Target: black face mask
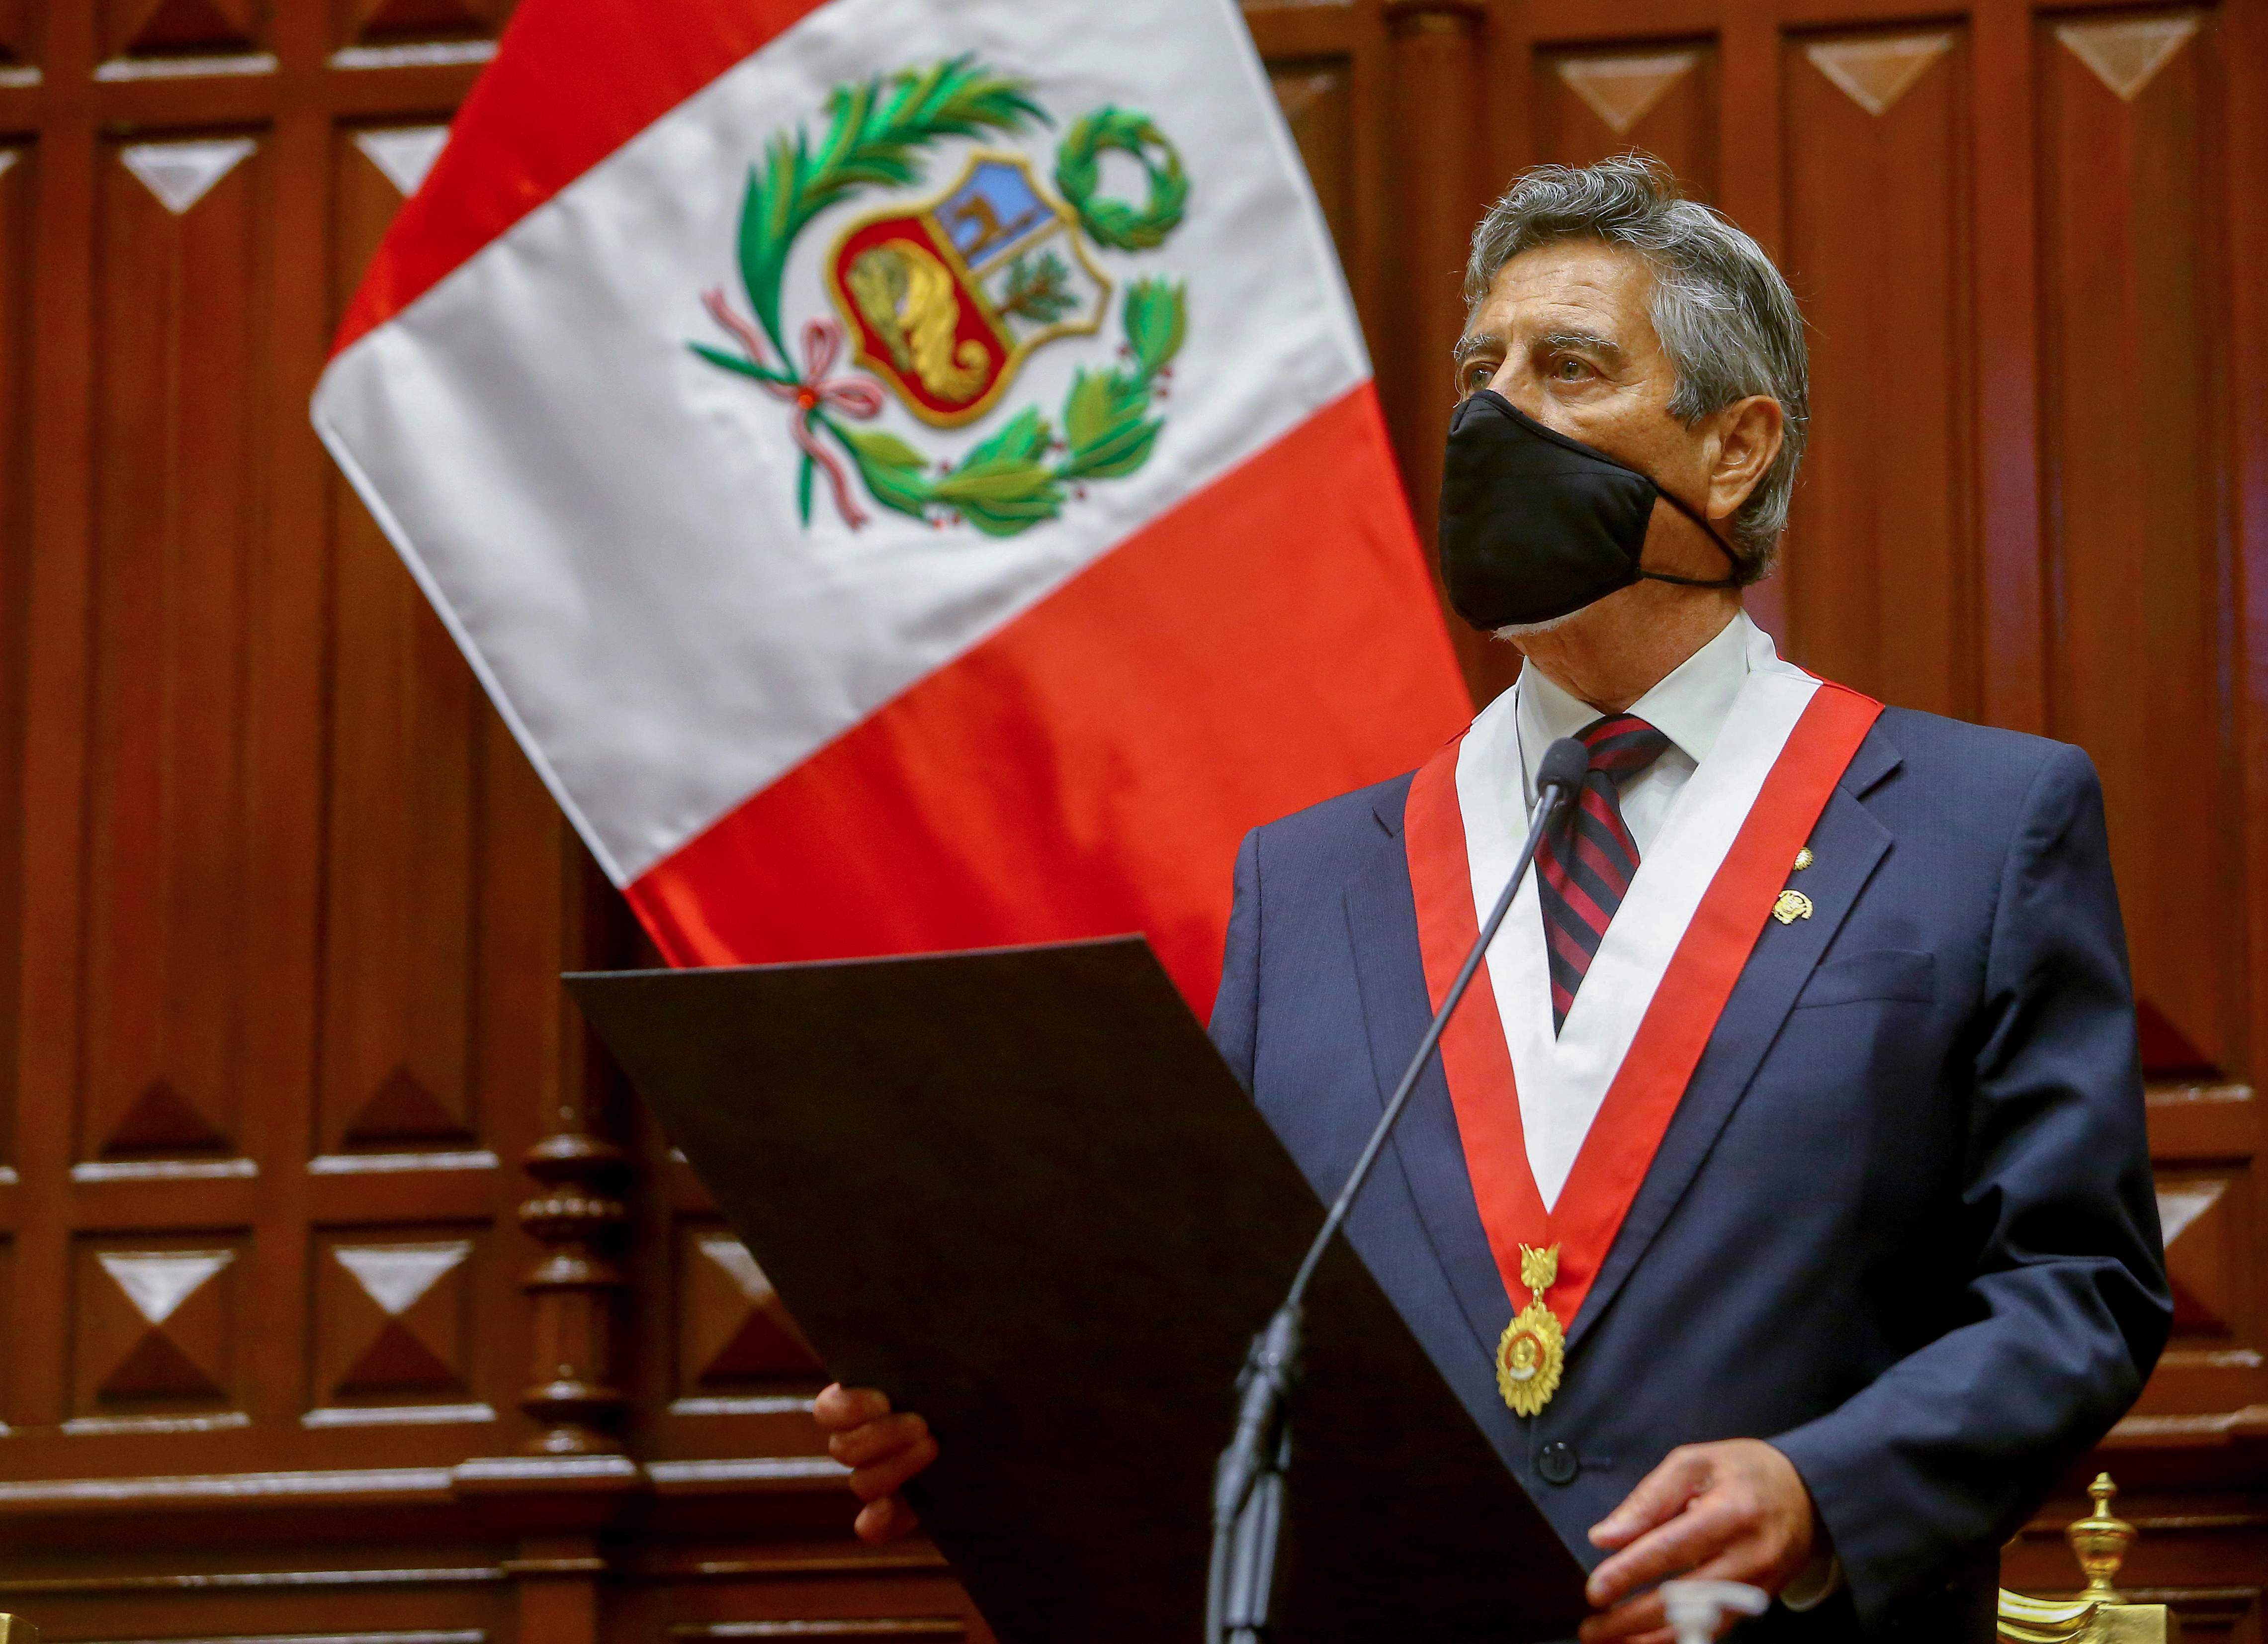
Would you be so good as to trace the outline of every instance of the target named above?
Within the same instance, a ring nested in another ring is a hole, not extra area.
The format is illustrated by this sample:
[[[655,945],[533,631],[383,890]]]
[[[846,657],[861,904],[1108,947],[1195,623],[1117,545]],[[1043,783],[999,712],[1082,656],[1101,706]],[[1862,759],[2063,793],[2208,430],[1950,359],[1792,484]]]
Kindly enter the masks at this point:
[[[1738,571],[1741,563],[1705,517],[1642,472],[1529,418],[1494,389],[1483,389],[1462,402],[1453,416],[1442,484],[1439,524],[1440,564],[1450,602],[1464,621],[1483,630],[1552,621],[1644,579],[1705,588],[1739,586],[1738,575],[1711,581],[1643,570],[1640,559],[1657,496],[1700,525]]]

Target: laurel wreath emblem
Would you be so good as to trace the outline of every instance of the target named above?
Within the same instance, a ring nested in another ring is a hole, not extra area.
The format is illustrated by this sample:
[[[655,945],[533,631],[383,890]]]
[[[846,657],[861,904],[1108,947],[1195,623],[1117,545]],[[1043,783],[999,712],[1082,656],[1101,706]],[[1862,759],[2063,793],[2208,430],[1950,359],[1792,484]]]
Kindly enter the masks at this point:
[[[782,278],[797,238],[821,212],[867,188],[906,188],[918,181],[924,151],[949,138],[1014,135],[1054,123],[1032,98],[1030,83],[990,70],[968,54],[931,65],[836,86],[828,97],[827,129],[814,146],[800,125],[774,135],[748,175],[738,228],[738,268],[754,327],[713,291],[704,298],[711,314],[740,345],[738,353],[695,341],[691,350],[711,365],[753,380],[791,405],[791,430],[803,453],[798,505],[807,525],[815,476],[827,476],[839,511],[855,528],[865,518],[850,492],[839,453],[876,505],[936,524],[962,521],[991,536],[1012,536],[1057,516],[1086,483],[1130,476],[1146,463],[1165,423],[1153,410],[1186,332],[1186,290],[1180,283],[1153,276],[1130,281],[1120,308],[1124,337],[1117,365],[1075,372],[1057,423],[1028,405],[954,463],[939,463],[896,434],[852,424],[880,413],[883,394],[871,379],[830,375],[843,337],[833,320],[805,325],[803,370],[793,369],[780,316]],[[1098,244],[1125,252],[1160,247],[1183,218],[1189,186],[1174,147],[1146,114],[1105,106],[1076,121],[1057,148],[1055,183],[1085,232]],[[1148,179],[1141,204],[1101,194],[1101,158],[1113,151],[1134,159]]]
[[[1177,153],[1146,116],[1106,106],[1080,119],[1067,135],[1058,151],[1056,181],[1064,199],[1079,213],[1083,226],[1097,242],[1118,250],[1137,251],[1156,248],[1180,222],[1186,204],[1189,186]],[[1149,195],[1145,207],[1138,211],[1127,203],[1099,196],[1101,154],[1110,149],[1127,153],[1142,165],[1148,177]]]

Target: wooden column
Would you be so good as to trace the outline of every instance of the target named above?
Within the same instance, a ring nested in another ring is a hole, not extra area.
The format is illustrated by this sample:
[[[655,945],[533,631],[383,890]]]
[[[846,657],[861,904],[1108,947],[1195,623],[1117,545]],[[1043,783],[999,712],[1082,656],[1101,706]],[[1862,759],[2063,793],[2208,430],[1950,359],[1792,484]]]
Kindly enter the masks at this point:
[[[542,1190],[519,1206],[519,1220],[549,1249],[523,1284],[533,1305],[534,1381],[520,1398],[521,1407],[539,1426],[525,1448],[533,1454],[576,1455],[619,1452],[617,1426],[628,1397],[612,1384],[612,1327],[617,1296],[627,1284],[609,1250],[630,1220],[619,1191],[629,1164],[620,1147],[580,1128],[585,1116],[563,1102],[559,1129],[531,1148],[522,1163]]]
[[[2041,43],[2029,8],[2003,2],[1979,6],[1974,14],[1973,166],[1975,197],[1993,206],[1974,211],[1976,487],[1980,552],[1978,580],[1981,717],[1989,723],[2036,734],[2047,732],[2047,566],[2042,534],[2040,271],[2036,60]]]
[[[619,1428],[630,1398],[616,1384],[615,1323],[629,1279],[617,1257],[630,1232],[631,1216],[624,1198],[633,1169],[629,1154],[606,1135],[607,1069],[578,1014],[555,997],[560,1063],[550,1113],[520,1163],[540,1189],[519,1206],[518,1220],[543,1250],[521,1285],[530,1301],[531,1381],[518,1402],[536,1427],[521,1449],[531,1455],[583,1456],[620,1454]],[[563,835],[561,890],[564,910],[559,950],[571,969],[604,955],[623,912],[593,863]]]
[[[585,1534],[525,1537],[520,1543],[520,1557],[503,1561],[502,1569],[516,1583],[520,1640],[554,1644],[597,1644],[604,1630],[600,1585],[608,1568],[594,1536]]]
[[[1485,7],[1477,0],[1389,0],[1385,9],[1391,42],[1391,130],[1388,176],[1389,293],[1378,328],[1383,348],[1375,365],[1382,399],[1423,542],[1433,543],[1442,456],[1454,397],[1450,353],[1465,320],[1460,284],[1471,233],[1490,192],[1482,176],[1486,139],[1482,116],[1481,57]],[[1473,632],[1452,614],[1448,623],[1476,701],[1485,701],[1511,682],[1518,668],[1517,652]]]
[[[492,1528],[513,1537],[518,1550],[499,1566],[515,1588],[519,1638],[551,1644],[599,1644],[610,1566],[602,1536],[652,1485],[646,1471],[623,1448],[620,1432],[630,1399],[618,1382],[616,1323],[629,1281],[622,1258],[633,1220],[625,1198],[635,1170],[631,1156],[607,1135],[609,1079],[580,1019],[556,993],[556,969],[610,962],[622,911],[596,868],[556,819],[560,903],[555,963],[537,968],[552,1017],[557,1064],[534,1140],[520,1158],[537,1191],[518,1206],[517,1220],[540,1249],[520,1286],[528,1300],[529,1382],[517,1401],[534,1426],[517,1455],[476,1457],[453,1469],[452,1487],[459,1500],[477,1503]]]

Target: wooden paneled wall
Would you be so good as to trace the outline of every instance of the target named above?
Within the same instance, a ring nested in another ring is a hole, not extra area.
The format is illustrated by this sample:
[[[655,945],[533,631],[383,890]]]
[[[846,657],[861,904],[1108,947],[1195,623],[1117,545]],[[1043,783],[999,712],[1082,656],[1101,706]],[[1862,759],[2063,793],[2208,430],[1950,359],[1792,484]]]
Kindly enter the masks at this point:
[[[819,1372],[765,1281],[561,1008],[556,970],[631,957],[636,940],[396,560],[315,446],[304,409],[338,308],[504,21],[510,0],[0,0],[0,1599],[67,1640],[335,1638],[372,1643],[985,1634],[929,1549],[862,1550],[806,1412]],[[2268,0],[2152,10],[1793,0],[1312,0],[1247,9],[1342,249],[1421,521],[1432,519],[1465,236],[1486,198],[1521,165],[1646,147],[1759,235],[1786,263],[1813,323],[1816,425],[1784,569],[1755,603],[1799,660],[1896,701],[2080,741],[2103,768],[2154,1073],[2152,1131],[2182,1309],[2168,1363],[2104,1453],[2146,1537],[2129,1574],[2177,1596],[2202,1636],[2257,1639],[2268,1546],[2268,1301],[2251,1051],[2268,1019]],[[2054,1528],[2082,1509],[2075,1488],[2011,1550],[2012,1582],[2071,1584]],[[1462,652],[1477,697],[1502,688],[1517,658],[1469,636]]]

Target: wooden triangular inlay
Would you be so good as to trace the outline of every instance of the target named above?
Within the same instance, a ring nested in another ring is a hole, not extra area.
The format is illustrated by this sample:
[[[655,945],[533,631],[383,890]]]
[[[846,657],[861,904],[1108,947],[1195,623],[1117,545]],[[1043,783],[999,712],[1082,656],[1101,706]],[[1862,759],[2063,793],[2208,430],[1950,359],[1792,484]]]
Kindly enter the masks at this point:
[[[1880,117],[1894,106],[1936,60],[1952,49],[1955,39],[1949,32],[1926,34],[1867,38],[1820,43],[1806,48],[1806,55],[1817,69],[1868,113]]]
[[[180,1347],[158,1331],[146,1332],[100,1385],[100,1395],[107,1399],[159,1398],[176,1399],[202,1399],[220,1397],[222,1391]]]
[[[346,1132],[350,1143],[364,1144],[448,1139],[464,1136],[465,1124],[406,1069],[396,1067],[359,1110]]]
[[[196,1109],[170,1081],[160,1078],[145,1087],[102,1144],[105,1155],[188,1154],[226,1151],[228,1143]]]
[[[1627,135],[1700,60],[1700,53],[1690,50],[1675,53],[1563,59],[1557,66],[1558,76],[1618,136]]]
[[[1295,125],[1314,104],[1342,83],[1341,76],[1333,71],[1307,73],[1284,72],[1271,75],[1271,86],[1286,122]]]
[[[362,43],[412,39],[425,40],[489,33],[490,19],[465,0],[358,0],[354,38]]]
[[[2194,15],[2059,25],[2056,35],[2121,100],[2132,101],[2197,32],[2198,24]]]
[[[243,0],[158,0],[119,33],[114,48],[122,54],[141,56],[237,51],[251,48],[254,41]]]
[[[2160,1215],[2163,1244],[2168,1247],[2174,1246],[2199,1218],[2215,1206],[2226,1193],[2226,1183],[2215,1181],[2172,1188],[2161,1185],[2155,1194]]]
[[[165,1325],[186,1301],[234,1260],[234,1251],[225,1250],[103,1253],[98,1258],[102,1268],[123,1293],[144,1323],[153,1327]]]
[[[448,1391],[462,1386],[458,1372],[401,1321],[390,1318],[341,1381],[336,1390],[342,1393],[365,1394]]]
[[[473,1249],[468,1240],[405,1244],[342,1245],[334,1248],[334,1257],[355,1279],[364,1292],[390,1317],[401,1317],[420,1301],[443,1277],[463,1263]]]
[[[2136,999],[2138,1036],[2144,1073],[2157,1078],[2178,1078],[2193,1080],[2212,1080],[2224,1076],[2214,1062],[2169,1014],[2146,996]]]
[[[744,1298],[755,1304],[768,1301],[774,1295],[774,1288],[741,1242],[729,1235],[711,1235],[701,1237],[697,1243],[702,1255],[728,1276]]]
[[[818,1367],[813,1350],[784,1313],[776,1317],[760,1311],[748,1316],[733,1335],[700,1368],[698,1381],[706,1383],[729,1383],[799,1373]]]
[[[754,1259],[736,1238],[722,1233],[698,1235],[695,1247],[703,1260],[694,1273],[688,1321],[695,1328],[688,1355],[697,1383],[713,1386],[773,1376],[806,1374],[819,1368],[817,1358]]]
[[[2230,1230],[2227,1179],[2190,1179],[2157,1184],[2155,1193],[2166,1255],[2167,1274],[2175,1296],[2176,1330],[2228,1332],[2235,1299],[2229,1291],[2228,1254]]]
[[[446,126],[423,126],[419,127],[379,129],[358,133],[354,139],[356,147],[362,151],[405,198],[415,194],[446,143],[450,129]]]
[[[252,138],[233,138],[133,144],[121,151],[121,161],[173,215],[183,215],[256,147]]]

